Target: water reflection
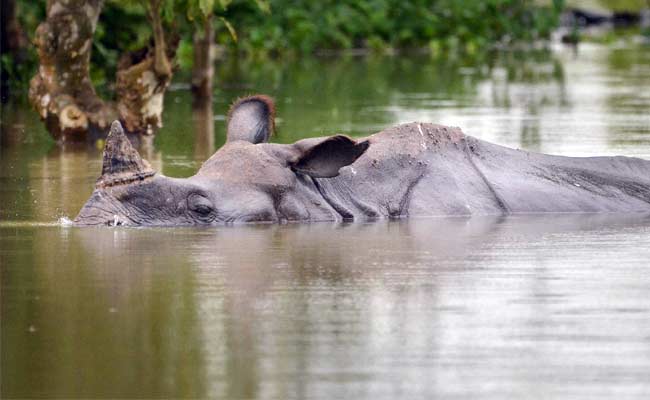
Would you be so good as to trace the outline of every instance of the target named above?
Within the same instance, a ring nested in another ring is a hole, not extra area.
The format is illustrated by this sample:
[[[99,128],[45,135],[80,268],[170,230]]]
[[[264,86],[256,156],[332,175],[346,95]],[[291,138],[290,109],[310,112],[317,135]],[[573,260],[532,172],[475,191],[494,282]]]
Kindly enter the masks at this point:
[[[129,397],[274,398],[517,397],[649,397],[650,327],[649,277],[650,219],[644,216],[537,216],[517,218],[432,219],[343,225],[322,224],[201,229],[76,229],[30,224],[74,216],[89,195],[102,165],[97,147],[58,147],[49,139],[36,115],[17,102],[2,107],[0,146],[0,259],[2,290],[2,393],[7,397]],[[160,171],[169,176],[189,176],[225,139],[225,113],[232,98],[254,91],[269,92],[279,100],[279,142],[290,142],[304,137],[340,132],[363,136],[393,124],[417,119],[459,125],[469,134],[510,146],[571,155],[624,154],[650,158],[650,90],[650,53],[647,48],[610,48],[584,45],[578,54],[563,50],[526,55],[508,54],[482,60],[434,60],[420,56],[305,60],[283,63],[239,63],[219,65],[214,107],[192,110],[189,92],[180,89],[167,96],[165,128],[140,151]]]
[[[533,386],[543,395],[586,393],[597,398],[602,384],[614,390],[650,390],[647,384],[650,308],[646,294],[650,287],[646,265],[650,243],[650,217],[567,216],[560,217],[424,219],[407,222],[339,225],[324,224],[230,228],[214,230],[66,229],[2,229],[2,247],[18,249],[3,256],[3,366],[4,392],[10,396],[113,397],[337,398],[491,394],[494,398],[528,393]],[[634,389],[625,385],[631,380],[638,383]]]
[[[192,115],[192,119],[194,123],[194,130],[196,137],[194,147],[194,158],[197,160],[207,160],[215,151],[215,125],[212,107],[212,104],[201,104],[193,107]]]

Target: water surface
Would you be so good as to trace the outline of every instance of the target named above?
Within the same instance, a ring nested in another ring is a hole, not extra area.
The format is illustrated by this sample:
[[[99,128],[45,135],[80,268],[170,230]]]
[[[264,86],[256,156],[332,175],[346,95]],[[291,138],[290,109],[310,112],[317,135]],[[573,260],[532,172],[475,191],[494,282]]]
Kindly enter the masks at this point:
[[[225,227],[208,229],[78,229],[58,224],[60,217],[73,217],[88,197],[101,167],[100,151],[91,146],[53,145],[33,112],[18,102],[3,106],[0,157],[0,222],[2,397],[277,398],[585,398],[649,398],[650,383],[650,215],[578,215],[417,219],[368,223]],[[166,98],[165,129],[140,152],[167,176],[189,176],[224,140],[224,114],[231,99],[254,90],[272,94],[279,102],[278,142],[339,132],[361,137],[400,122],[416,120],[458,125],[468,134],[508,146],[564,155],[619,154],[650,158],[650,48],[584,46],[577,54],[569,49],[522,54],[507,53],[483,60],[433,59],[423,56],[316,59],[279,63],[220,64],[213,108],[200,111],[191,110],[189,94],[180,83]]]

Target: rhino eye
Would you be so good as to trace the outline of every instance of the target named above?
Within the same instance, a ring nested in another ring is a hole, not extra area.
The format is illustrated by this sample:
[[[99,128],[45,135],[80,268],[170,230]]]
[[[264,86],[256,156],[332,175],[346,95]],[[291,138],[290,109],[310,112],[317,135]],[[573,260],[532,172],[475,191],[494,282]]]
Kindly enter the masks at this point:
[[[195,193],[191,193],[187,199],[188,205],[188,209],[192,211],[197,217],[203,220],[208,222],[213,220],[215,216],[215,210],[213,205],[211,201],[206,197],[202,195]]]

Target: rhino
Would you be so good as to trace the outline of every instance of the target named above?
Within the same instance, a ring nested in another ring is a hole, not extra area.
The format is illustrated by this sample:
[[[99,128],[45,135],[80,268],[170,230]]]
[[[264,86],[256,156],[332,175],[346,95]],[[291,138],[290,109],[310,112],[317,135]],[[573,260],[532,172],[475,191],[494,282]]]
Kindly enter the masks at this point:
[[[274,131],[275,110],[273,101],[263,94],[241,98],[233,104],[228,114],[226,143],[205,162],[194,176],[182,179],[167,177],[153,170],[131,144],[118,120],[112,124],[104,149],[102,171],[92,194],[73,222],[79,226],[105,225],[154,226],[171,226],[364,220],[430,216],[461,216],[545,213],[650,213],[650,161],[632,157],[563,157],[507,148],[466,135],[458,128],[418,122],[399,125],[364,138],[354,139],[344,135],[304,139],[291,144],[268,143]]]

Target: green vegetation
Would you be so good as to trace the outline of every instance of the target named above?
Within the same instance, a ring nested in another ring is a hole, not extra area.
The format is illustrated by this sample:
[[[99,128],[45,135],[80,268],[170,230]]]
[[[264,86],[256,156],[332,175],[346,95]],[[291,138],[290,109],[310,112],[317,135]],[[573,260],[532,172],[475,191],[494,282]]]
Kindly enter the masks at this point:
[[[10,52],[3,52],[0,56],[0,66],[2,69],[2,75],[7,77],[13,88],[23,91],[27,90],[30,79],[36,70],[38,61],[35,48],[31,47],[25,51],[21,51],[19,56]],[[18,22],[23,29],[23,33],[29,38],[29,42],[32,42],[36,28],[41,21],[45,18],[45,0],[16,0],[16,9],[15,11]],[[20,58],[19,62],[15,61],[14,57]],[[3,17],[3,23],[6,22]]]
[[[382,49],[388,47],[429,47],[435,50],[458,50],[471,52],[489,45],[519,41],[531,41],[547,38],[557,23],[559,14],[563,8],[563,0],[557,0],[546,6],[540,6],[533,0],[416,0],[412,1],[390,0],[324,0],[316,2],[305,0],[270,0],[271,13],[267,15],[253,11],[247,2],[235,0],[224,14],[237,28],[242,38],[240,48],[254,54],[259,52],[278,53],[288,52],[309,53],[324,49],[340,49],[359,48]]]
[[[162,12],[167,34],[179,42],[176,64],[183,71],[189,71],[192,64],[192,37],[206,19],[214,16],[215,41],[231,54],[257,57],[266,57],[307,54],[358,48],[379,52],[394,48],[425,48],[435,53],[448,52],[471,54],[483,51],[496,45],[507,45],[517,42],[529,42],[547,38],[557,22],[565,0],[555,0],[543,3],[533,0],[415,0],[411,1],[391,0],[233,0],[163,0]],[[100,17],[93,44],[91,76],[96,86],[100,88],[112,80],[120,55],[144,46],[150,39],[152,32],[141,0],[107,0]],[[26,34],[32,39],[38,23],[44,19],[45,0],[16,0],[17,17]],[[35,70],[38,59],[31,48],[28,60],[16,66],[6,54],[2,60],[2,66],[9,74],[13,85],[25,87]]]

